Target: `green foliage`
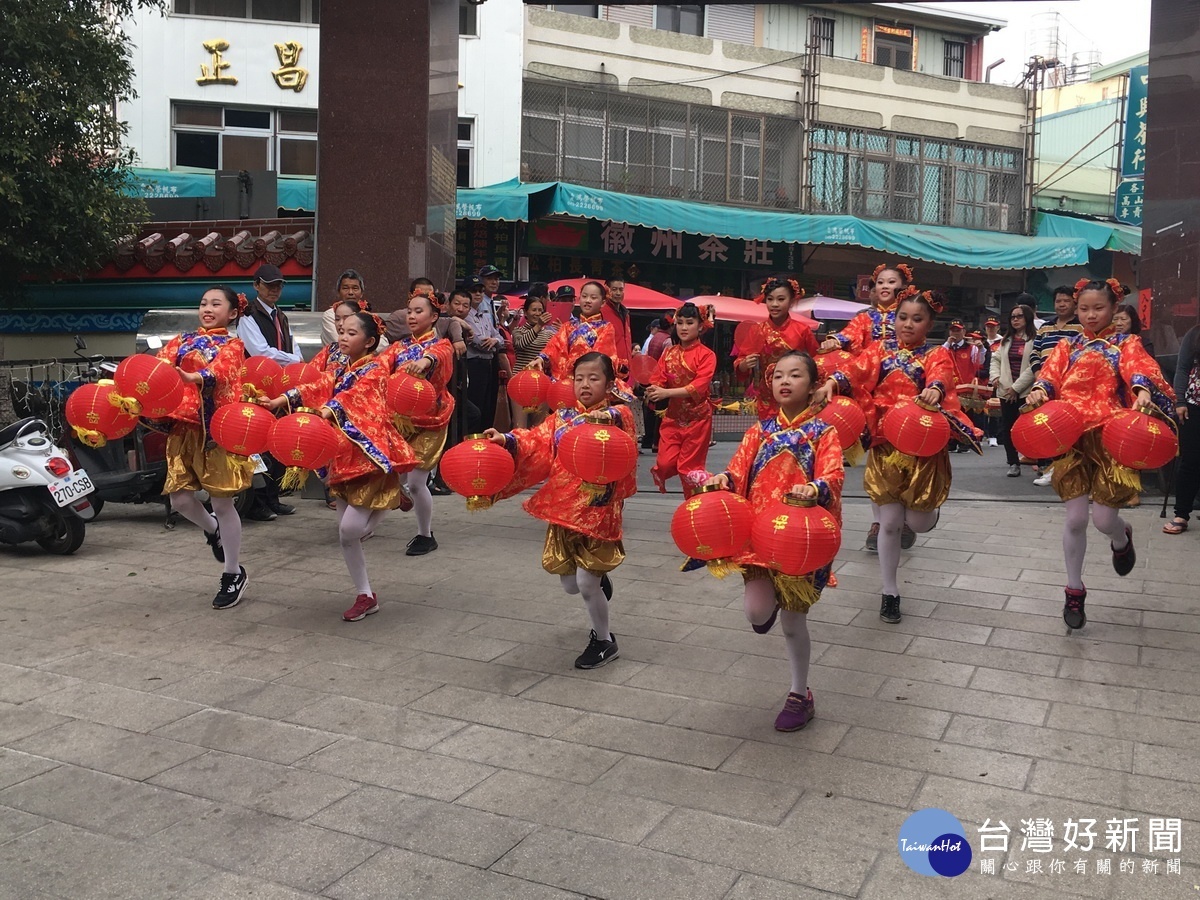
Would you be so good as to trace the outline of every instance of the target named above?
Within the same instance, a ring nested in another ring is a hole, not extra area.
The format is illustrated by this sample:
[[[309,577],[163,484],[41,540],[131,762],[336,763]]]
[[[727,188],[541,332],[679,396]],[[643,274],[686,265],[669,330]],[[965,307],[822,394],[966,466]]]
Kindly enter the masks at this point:
[[[23,279],[48,280],[78,275],[110,258],[114,242],[147,218],[142,201],[121,194],[133,153],[121,146],[126,130],[115,114],[116,103],[133,96],[129,41],[119,26],[138,7],[162,7],[162,0],[0,0],[3,38],[0,42],[0,295],[18,295]]]

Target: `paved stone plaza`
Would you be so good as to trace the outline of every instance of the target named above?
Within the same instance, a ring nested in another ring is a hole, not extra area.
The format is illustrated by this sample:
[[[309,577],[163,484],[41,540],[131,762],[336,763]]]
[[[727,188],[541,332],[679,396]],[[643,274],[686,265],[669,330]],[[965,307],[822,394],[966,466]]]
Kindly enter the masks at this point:
[[[1087,629],[1069,636],[1060,617],[1063,578],[1056,504],[951,500],[937,528],[903,558],[903,623],[880,623],[877,561],[860,548],[870,515],[853,472],[836,588],[811,613],[817,717],[802,733],[776,734],[771,725],[788,689],[782,638],[752,634],[740,610],[740,581],[681,574],[666,524],[680,497],[641,493],[625,506],[627,563],[618,569],[612,619],[622,658],[592,673],[571,668],[587,637],[586,614],[538,565],[544,528],[511,503],[469,515],[458,497],[434,501],[438,552],[419,561],[402,556],[413,520],[397,513],[366,547],[382,612],[354,625],[339,620],[351,599],[331,511],[304,499],[293,518],[246,526],[248,601],[225,613],[209,608],[220,571],[191,525],[166,533],[152,508],[108,507],[76,557],[56,558],[30,548],[0,550],[0,899],[17,898],[555,898],[1004,898],[1197,896],[1200,831],[1200,534],[1165,537],[1152,496],[1130,513],[1140,560],[1129,578],[1114,576],[1105,544],[1091,533]],[[976,853],[969,871],[951,880],[909,872],[896,850],[900,825],[913,810],[937,806],[958,816]],[[1021,819],[1052,821],[1052,853],[1022,852]],[[1097,819],[1091,852],[1062,850],[1065,820]],[[1150,850],[1151,818],[1182,819],[1180,850]],[[1136,851],[1105,849],[1106,820],[1135,820]],[[1010,852],[980,852],[979,825],[1007,823]],[[954,460],[962,472],[990,463]]]

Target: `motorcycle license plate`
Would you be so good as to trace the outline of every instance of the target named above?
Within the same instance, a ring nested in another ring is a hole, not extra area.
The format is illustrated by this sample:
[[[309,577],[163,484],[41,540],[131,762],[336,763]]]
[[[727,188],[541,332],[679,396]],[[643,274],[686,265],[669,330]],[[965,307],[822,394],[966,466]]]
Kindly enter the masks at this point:
[[[57,506],[64,507],[95,490],[94,486],[86,472],[82,470],[77,470],[70,473],[63,478],[47,486]]]
[[[262,474],[267,472],[267,465],[260,454],[253,454],[249,457],[254,463],[253,474]]]

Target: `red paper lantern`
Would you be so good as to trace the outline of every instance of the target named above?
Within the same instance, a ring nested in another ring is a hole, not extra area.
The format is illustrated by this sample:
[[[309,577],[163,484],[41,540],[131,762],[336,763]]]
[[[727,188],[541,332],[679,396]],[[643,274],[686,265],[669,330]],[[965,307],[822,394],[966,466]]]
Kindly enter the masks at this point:
[[[1076,408],[1068,402],[1061,400],[1052,400],[1032,410],[1022,413],[1013,424],[1011,434],[1013,445],[1020,454],[1032,459],[1052,459],[1063,455],[1078,441],[1083,432],[1083,420]]]
[[[399,415],[412,418],[432,415],[437,405],[438,394],[436,389],[428,380],[399,371],[388,379],[387,400],[390,409]]]
[[[272,429],[276,421],[273,415],[261,406],[253,403],[236,402],[224,405],[217,409],[211,418],[210,433],[215,442],[228,452],[246,456],[264,452],[268,448]]]
[[[835,428],[843,452],[858,442],[866,425],[866,417],[859,404],[847,396],[839,396],[833,398],[819,414],[820,418]]]
[[[439,472],[445,484],[455,492],[468,498],[468,509],[476,510],[490,507],[493,502],[493,496],[512,479],[515,469],[514,459],[507,450],[478,435],[471,435],[443,454],[439,463]]]
[[[1126,409],[1117,412],[1103,427],[1101,437],[1103,446],[1120,465],[1135,469],[1152,469],[1161,467],[1176,457],[1178,450],[1178,439],[1175,431],[1166,421],[1136,410]]]
[[[282,366],[270,357],[248,357],[243,364],[241,372],[243,387],[252,387],[256,394],[260,393],[270,399],[276,399],[282,392],[279,383],[279,379],[283,372]]]
[[[614,424],[589,422],[570,428],[559,442],[557,448],[557,456],[566,470],[587,484],[596,485],[605,485],[626,477],[632,473],[636,466],[638,451],[633,439],[622,429]]]
[[[832,562],[840,548],[841,532],[840,525],[830,513],[811,500],[803,501],[789,497],[771,504],[756,517],[751,529],[750,542],[753,552],[769,567],[790,576],[799,576],[813,572]]]
[[[648,354],[636,353],[630,361],[629,370],[630,375],[638,384],[649,385],[657,369],[658,360]]]
[[[574,409],[578,403],[575,394],[573,380],[553,381],[548,389],[547,402],[552,410]]]
[[[936,408],[926,406],[918,402],[902,400],[884,415],[882,429],[885,439],[899,452],[918,457],[933,456],[947,447],[951,436],[951,429],[942,412]]]
[[[272,427],[268,442],[268,448],[277,461],[286,466],[307,469],[317,469],[327,464],[336,452],[339,433],[315,412],[300,411],[276,420]]]
[[[280,394],[298,386],[316,381],[322,375],[318,368],[309,363],[301,362],[295,362],[283,367],[282,372],[277,379]]]
[[[152,418],[161,418],[171,413],[178,407],[184,396],[184,384],[177,370],[168,362],[159,358],[142,354],[128,357],[118,365],[114,377],[117,389],[123,396],[137,401],[137,409],[130,409]]]
[[[749,503],[743,496],[714,487],[705,488],[682,504],[673,515],[670,527],[671,535],[677,547],[688,557],[701,560],[723,562],[741,554],[749,544],[754,515]]]
[[[819,377],[822,382],[826,380],[838,371],[846,372],[853,359],[853,355],[845,351],[835,350],[825,353],[818,354],[815,358]]]
[[[547,400],[552,382],[544,373],[534,370],[524,370],[511,377],[507,383],[507,393],[509,397],[521,406],[528,412],[534,412],[544,404]],[[574,394],[572,388],[572,399]]]
[[[121,438],[132,432],[137,424],[137,417],[125,411],[120,404],[124,399],[112,380],[106,380],[93,384],[85,384],[71,392],[65,404],[65,414],[67,421],[72,427],[75,435],[82,443],[95,448],[103,447],[107,440]]]

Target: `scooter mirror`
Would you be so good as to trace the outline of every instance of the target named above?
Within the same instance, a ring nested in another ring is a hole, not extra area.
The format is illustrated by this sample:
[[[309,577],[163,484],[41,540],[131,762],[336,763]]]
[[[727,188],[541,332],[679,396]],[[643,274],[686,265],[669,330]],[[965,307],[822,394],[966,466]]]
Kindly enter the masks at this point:
[[[162,349],[163,343],[161,338],[157,336],[147,336],[146,342],[149,349],[154,350]]]
[[[86,341],[82,336],[78,334],[74,336],[74,341],[76,349],[81,351],[87,349],[87,345]]]

